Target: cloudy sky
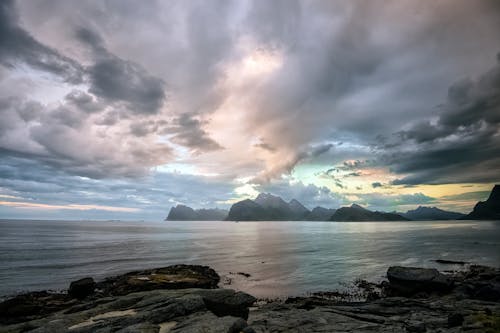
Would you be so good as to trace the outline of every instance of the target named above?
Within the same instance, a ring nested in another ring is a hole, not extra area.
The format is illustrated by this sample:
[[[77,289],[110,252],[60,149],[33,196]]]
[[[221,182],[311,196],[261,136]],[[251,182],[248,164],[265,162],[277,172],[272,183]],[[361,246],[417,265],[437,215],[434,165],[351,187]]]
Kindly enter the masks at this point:
[[[310,208],[319,205],[334,207],[356,202],[372,209],[405,211],[421,204],[466,212],[500,180],[500,2],[496,0],[384,1],[214,1],[54,0],[22,1],[2,0],[0,10],[0,218],[162,219],[173,204],[182,203],[197,207],[226,207],[238,200],[266,192],[300,200]]]

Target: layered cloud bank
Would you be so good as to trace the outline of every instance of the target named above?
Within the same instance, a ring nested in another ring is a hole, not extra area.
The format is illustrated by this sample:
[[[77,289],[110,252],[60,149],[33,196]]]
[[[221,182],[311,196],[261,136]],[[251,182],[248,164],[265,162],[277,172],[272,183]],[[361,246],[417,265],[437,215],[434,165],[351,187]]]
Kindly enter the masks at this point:
[[[500,7],[497,1],[442,1],[428,5],[417,1],[358,1],[340,2],[306,1],[172,2],[156,1],[140,4],[130,1],[77,1],[45,0],[34,3],[6,0],[0,4],[0,196],[2,217],[81,216],[96,218],[123,216],[160,218],[171,204],[182,203],[196,207],[223,206],[263,191],[301,200],[304,204],[334,206],[355,201],[371,208],[389,210],[436,202],[453,210],[468,211],[475,201],[483,199],[492,183],[500,181],[500,42]]]

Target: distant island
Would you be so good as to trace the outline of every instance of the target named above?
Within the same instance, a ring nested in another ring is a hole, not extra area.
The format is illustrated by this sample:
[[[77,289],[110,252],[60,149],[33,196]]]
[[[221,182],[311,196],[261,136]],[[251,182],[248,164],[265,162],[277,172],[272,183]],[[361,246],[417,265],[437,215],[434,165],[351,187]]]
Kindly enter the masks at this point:
[[[408,219],[398,214],[394,213],[379,212],[377,211],[374,212],[364,208],[356,204],[353,204],[349,207],[344,207],[340,208],[331,216],[330,221],[408,221]]]
[[[280,197],[267,193],[261,193],[253,200],[247,199],[234,203],[229,210],[217,209],[196,209],[183,205],[172,207],[165,220],[172,221],[201,220],[221,221],[225,220],[232,221],[407,221],[412,220],[416,221],[423,220],[500,220],[500,185],[495,185],[487,201],[477,203],[472,212],[466,215],[458,212],[445,211],[436,207],[428,207],[420,206],[413,210],[408,210],[407,213],[371,211],[357,204],[336,209],[332,208],[316,207],[310,210],[297,200],[293,199],[287,202]]]
[[[194,210],[193,208],[183,205],[178,205],[171,208],[170,212],[165,220],[190,221],[197,221],[195,220],[204,221],[217,221],[224,220],[228,214],[228,210],[218,209],[200,209]]]
[[[416,209],[407,211],[406,213],[400,214],[410,220],[456,220],[464,218],[466,215],[462,213],[456,212],[452,212],[443,210],[436,207],[426,207],[420,206]]]

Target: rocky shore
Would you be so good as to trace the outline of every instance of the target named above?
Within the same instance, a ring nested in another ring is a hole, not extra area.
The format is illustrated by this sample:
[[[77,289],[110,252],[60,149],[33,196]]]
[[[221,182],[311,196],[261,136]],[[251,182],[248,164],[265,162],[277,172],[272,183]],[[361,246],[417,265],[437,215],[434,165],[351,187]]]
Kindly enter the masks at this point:
[[[96,282],[91,277],[72,282],[67,293],[33,292],[17,296],[0,303],[0,332],[119,332],[123,333],[212,332],[246,333],[257,332],[500,332],[500,269],[472,265],[466,271],[443,274],[434,269],[393,266],[387,270],[387,281],[377,284],[357,280],[356,301],[352,301],[352,294],[336,292],[317,293],[307,297],[293,297],[285,300],[261,301],[243,292],[217,288],[221,278],[214,270],[205,266],[177,265],[162,268],[133,272]]]

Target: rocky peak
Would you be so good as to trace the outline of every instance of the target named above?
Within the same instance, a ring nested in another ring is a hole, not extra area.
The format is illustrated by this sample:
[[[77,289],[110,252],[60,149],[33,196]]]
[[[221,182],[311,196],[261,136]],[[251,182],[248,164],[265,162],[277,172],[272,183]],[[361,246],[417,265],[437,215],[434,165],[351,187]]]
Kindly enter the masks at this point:
[[[263,207],[268,208],[276,208],[287,207],[288,205],[283,199],[277,196],[275,196],[269,193],[260,193],[254,201],[255,202]]]
[[[351,206],[351,208],[361,210],[367,211],[365,210],[368,210],[363,207],[357,204],[353,203]]]
[[[289,205],[292,210],[296,212],[302,212],[304,213],[309,211],[304,205],[297,200],[296,199],[292,199],[289,203]]]
[[[500,185],[495,185],[486,201],[481,201],[476,204],[472,212],[463,219],[486,220],[500,220]]]
[[[490,195],[487,200],[489,202],[496,202],[500,207],[500,185],[495,185],[490,194]]]

